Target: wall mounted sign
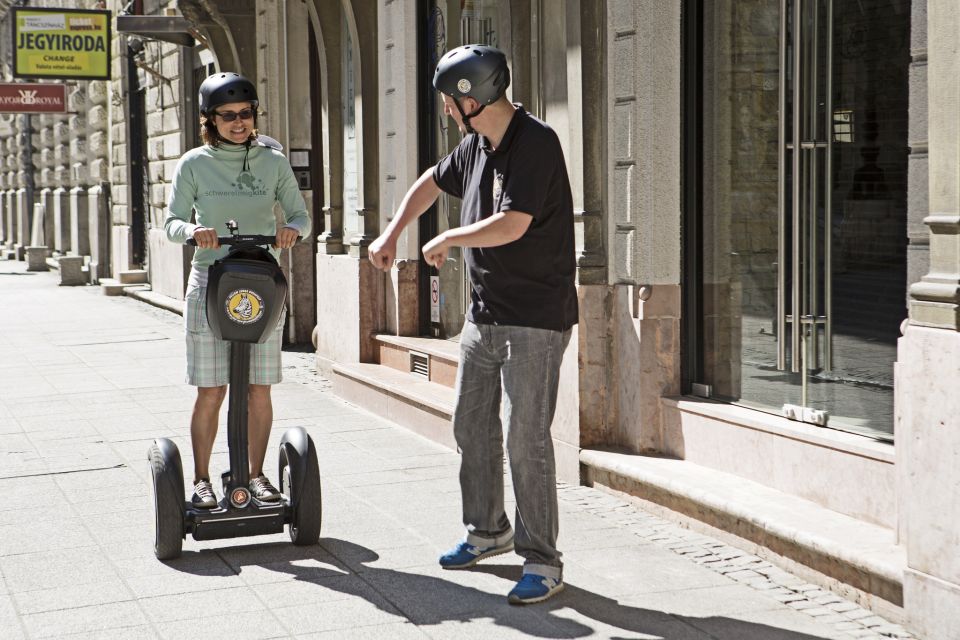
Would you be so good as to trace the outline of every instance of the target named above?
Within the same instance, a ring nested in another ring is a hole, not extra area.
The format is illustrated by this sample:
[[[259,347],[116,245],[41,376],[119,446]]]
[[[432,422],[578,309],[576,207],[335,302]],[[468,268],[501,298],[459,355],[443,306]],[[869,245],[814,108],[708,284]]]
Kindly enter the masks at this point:
[[[66,85],[61,84],[13,83],[0,83],[0,113],[67,113]]]
[[[40,78],[104,80],[110,78],[110,12],[95,10],[33,8],[15,7],[12,11],[14,58],[13,76],[19,78]]]

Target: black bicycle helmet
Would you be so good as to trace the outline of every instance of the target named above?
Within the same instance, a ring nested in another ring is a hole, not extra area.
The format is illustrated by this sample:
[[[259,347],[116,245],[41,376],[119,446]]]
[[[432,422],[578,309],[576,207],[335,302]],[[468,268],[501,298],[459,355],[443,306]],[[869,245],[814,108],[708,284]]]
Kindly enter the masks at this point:
[[[433,85],[437,90],[452,97],[463,119],[465,126],[469,132],[473,131],[468,121],[477,115],[488,105],[493,103],[503,96],[510,82],[510,76],[505,54],[496,48],[478,44],[470,44],[453,49],[445,54],[438,63],[434,74]],[[473,113],[467,114],[463,111],[460,100],[467,97],[473,97],[480,105]]]
[[[199,88],[199,108],[201,113],[208,114],[216,107],[220,105],[238,102],[249,102],[255,110],[259,106],[259,102],[255,85],[243,76],[232,72],[215,73],[205,79]]]

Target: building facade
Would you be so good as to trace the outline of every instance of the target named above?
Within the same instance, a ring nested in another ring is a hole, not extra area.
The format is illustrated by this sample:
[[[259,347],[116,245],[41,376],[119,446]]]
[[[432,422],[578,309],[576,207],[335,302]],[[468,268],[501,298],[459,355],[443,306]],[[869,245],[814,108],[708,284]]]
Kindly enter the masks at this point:
[[[433,67],[445,50],[477,41],[504,49],[511,64],[510,97],[556,129],[564,148],[575,204],[580,321],[565,357],[554,437],[561,480],[607,485],[768,551],[769,555],[934,639],[960,636],[960,464],[960,395],[960,167],[960,9],[950,0],[826,0],[271,0],[142,2],[106,4],[144,19],[115,30],[113,81],[77,84],[70,96],[77,114],[31,118],[0,116],[5,152],[0,177],[4,242],[23,246],[28,186],[47,211],[72,210],[74,194],[109,194],[108,226],[87,214],[87,242],[50,231],[53,250],[90,256],[100,278],[145,268],[155,294],[181,300],[190,250],[167,242],[160,228],[172,170],[180,154],[197,143],[195,94],[199,82],[213,70],[235,70],[256,79],[261,98],[260,129],[285,145],[315,220],[316,235],[283,256],[291,287],[288,342],[312,344],[337,393],[450,446],[452,387],[469,286],[461,257],[455,252],[439,272],[423,264],[418,247],[459,220],[458,202],[444,197],[403,237],[395,267],[385,276],[368,263],[365,250],[391,218],[410,183],[459,142],[430,85]],[[826,525],[806,530],[783,505],[799,508]],[[738,494],[769,497],[763,503],[738,502]],[[29,153],[35,168],[30,186],[23,158]]]

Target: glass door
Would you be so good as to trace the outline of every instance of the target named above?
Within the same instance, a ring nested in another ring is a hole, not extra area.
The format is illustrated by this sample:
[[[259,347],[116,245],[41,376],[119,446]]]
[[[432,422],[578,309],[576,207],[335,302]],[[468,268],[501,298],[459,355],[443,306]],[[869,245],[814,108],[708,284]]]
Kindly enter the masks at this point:
[[[728,0],[704,5],[704,110],[703,315],[704,373],[713,395],[810,423],[860,432],[886,440],[893,435],[893,367],[900,324],[906,316],[907,74],[909,59],[909,3],[904,0],[883,0],[866,7],[856,0]]]

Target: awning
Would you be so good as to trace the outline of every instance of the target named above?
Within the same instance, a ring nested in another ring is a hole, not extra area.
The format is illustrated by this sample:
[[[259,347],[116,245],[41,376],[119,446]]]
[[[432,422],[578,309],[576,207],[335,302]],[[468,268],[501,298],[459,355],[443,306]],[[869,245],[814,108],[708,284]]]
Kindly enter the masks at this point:
[[[196,43],[194,36],[194,27],[187,19],[181,16],[118,15],[116,19],[117,31],[123,33],[139,35],[154,40],[158,40],[192,48]],[[0,0],[1,3],[9,0]]]

